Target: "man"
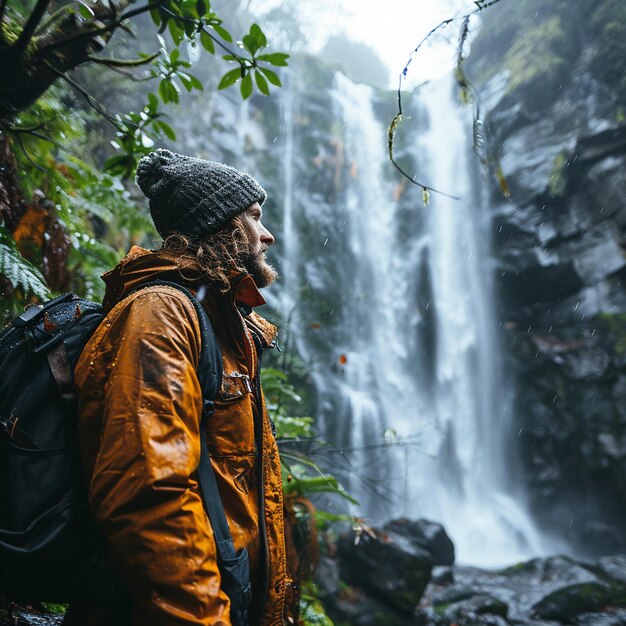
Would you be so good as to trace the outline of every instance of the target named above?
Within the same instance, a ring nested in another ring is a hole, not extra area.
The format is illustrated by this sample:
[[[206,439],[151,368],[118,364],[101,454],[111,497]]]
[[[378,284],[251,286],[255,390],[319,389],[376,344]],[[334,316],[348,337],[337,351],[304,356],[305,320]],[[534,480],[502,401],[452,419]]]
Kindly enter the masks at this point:
[[[200,453],[200,420],[203,400],[197,370],[202,336],[193,303],[179,289],[169,286],[136,287],[156,279],[179,283],[197,294],[211,321],[223,356],[223,379],[207,429],[208,448],[235,547],[249,550],[252,588],[251,624],[283,625],[286,588],[293,583],[287,579],[280,463],[275,439],[258,381],[261,351],[274,346],[277,329],[252,310],[265,302],[257,289],[272,283],[277,274],[265,261],[265,252],[275,239],[261,222],[266,193],[252,177],[225,165],[158,150],[139,161],[137,182],[149,199],[151,216],[165,243],[157,252],[135,247],[117,267],[106,274],[105,319],[83,351],[75,372],[79,413],[80,446],[91,510],[106,540],[107,555],[132,597],[132,626],[230,625],[229,599],[221,588],[214,537],[199,492],[197,472]]]

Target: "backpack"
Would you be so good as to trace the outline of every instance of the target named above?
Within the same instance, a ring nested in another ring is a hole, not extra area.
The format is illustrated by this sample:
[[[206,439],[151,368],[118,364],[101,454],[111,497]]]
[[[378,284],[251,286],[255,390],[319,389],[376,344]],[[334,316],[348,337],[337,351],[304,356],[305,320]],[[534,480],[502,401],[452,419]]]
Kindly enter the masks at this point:
[[[102,539],[89,514],[78,449],[77,415],[73,392],[73,371],[84,347],[104,317],[101,305],[81,298],[72,293],[66,293],[42,305],[29,307],[0,333],[0,594],[11,600],[43,600],[66,603],[78,598],[83,602],[103,605],[126,595],[120,582],[106,563]],[[247,609],[251,598],[247,550],[235,551],[208,454],[205,421],[212,415],[213,399],[221,384],[222,358],[208,316],[196,298],[183,286],[165,281],[155,281],[141,285],[138,289],[159,285],[169,285],[182,291],[195,305],[203,342],[197,373],[203,390],[204,408],[201,426],[201,456],[199,476],[205,507],[215,534],[223,589],[231,599],[233,624],[247,625]]]

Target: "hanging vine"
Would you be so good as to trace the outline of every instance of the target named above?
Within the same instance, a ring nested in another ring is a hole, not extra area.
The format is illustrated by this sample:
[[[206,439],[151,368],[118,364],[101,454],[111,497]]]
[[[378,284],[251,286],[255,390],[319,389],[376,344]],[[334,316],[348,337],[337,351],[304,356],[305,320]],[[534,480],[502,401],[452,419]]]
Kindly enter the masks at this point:
[[[425,206],[429,203],[431,192],[456,200],[460,200],[458,196],[436,189],[417,179],[417,174],[411,175],[397,162],[394,156],[394,143],[398,127],[403,119],[402,92],[402,85],[407,76],[409,67],[413,60],[414,56],[432,36],[452,23],[461,21],[461,26],[454,73],[456,81],[461,91],[461,100],[466,103],[474,102],[473,121],[473,144],[474,150],[484,167],[490,167],[493,163],[497,181],[504,196],[509,198],[509,190],[501,168],[494,156],[489,151],[485,140],[483,123],[480,114],[479,98],[476,90],[467,77],[464,71],[464,48],[469,32],[469,18],[502,0],[478,0],[474,3],[477,8],[461,16],[446,19],[430,30],[409,55],[409,59],[400,74],[397,92],[397,112],[390,122],[387,133],[389,158],[391,162],[401,175],[413,184],[422,189],[422,198]]]

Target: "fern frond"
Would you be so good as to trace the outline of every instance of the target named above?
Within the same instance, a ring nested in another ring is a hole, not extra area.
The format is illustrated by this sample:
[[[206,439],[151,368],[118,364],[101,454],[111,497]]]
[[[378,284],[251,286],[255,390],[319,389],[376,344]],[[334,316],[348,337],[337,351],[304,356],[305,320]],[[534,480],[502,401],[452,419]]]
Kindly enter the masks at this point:
[[[49,297],[49,292],[44,278],[40,271],[20,254],[12,238],[6,229],[0,227],[0,273],[12,284],[14,288],[21,288],[26,295],[45,299]]]

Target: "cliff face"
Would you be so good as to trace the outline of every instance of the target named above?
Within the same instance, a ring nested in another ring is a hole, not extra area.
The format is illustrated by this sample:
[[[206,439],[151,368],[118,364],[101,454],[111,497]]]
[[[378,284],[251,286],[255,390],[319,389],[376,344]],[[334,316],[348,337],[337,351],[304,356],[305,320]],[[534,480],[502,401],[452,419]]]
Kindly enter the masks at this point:
[[[532,508],[547,530],[570,539],[579,549],[601,553],[626,547],[626,377],[626,167],[626,5],[618,0],[599,2],[548,0],[542,3],[520,0],[514,3],[503,2],[486,11],[480,33],[473,43],[468,68],[481,95],[489,141],[500,161],[512,195],[506,202],[494,184],[492,195],[493,227],[492,240],[502,331],[515,378],[521,451]]]

